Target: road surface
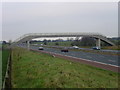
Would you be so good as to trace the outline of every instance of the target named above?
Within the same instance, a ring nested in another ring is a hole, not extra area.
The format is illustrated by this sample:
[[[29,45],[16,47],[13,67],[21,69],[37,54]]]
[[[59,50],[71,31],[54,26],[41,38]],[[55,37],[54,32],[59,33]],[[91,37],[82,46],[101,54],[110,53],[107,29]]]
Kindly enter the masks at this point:
[[[96,53],[85,52],[81,51],[75,51],[71,50],[73,51],[70,50],[69,52],[61,52],[61,50],[60,49],[52,48],[46,48],[45,46],[44,51],[51,52],[63,55],[68,56],[77,57],[75,58],[85,59],[97,62],[110,65],[116,66],[120,66],[120,62],[118,62],[119,56],[108,55],[104,55]],[[30,48],[34,50],[38,50],[38,47],[36,46],[30,46]],[[21,46],[25,48],[26,48],[26,45]]]

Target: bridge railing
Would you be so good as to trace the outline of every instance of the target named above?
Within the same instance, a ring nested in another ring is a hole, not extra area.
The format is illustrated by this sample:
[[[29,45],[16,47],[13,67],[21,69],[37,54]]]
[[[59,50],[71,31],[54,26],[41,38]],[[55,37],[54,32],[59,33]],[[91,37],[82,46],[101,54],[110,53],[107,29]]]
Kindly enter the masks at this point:
[[[62,35],[74,35],[79,36],[79,35],[83,36],[87,35],[85,36],[100,36],[105,37],[105,36],[99,33],[94,33],[88,32],[90,33],[80,32],[82,33],[78,32],[75,32],[71,33],[73,32],[70,32],[66,33],[29,33],[22,36],[15,40],[15,42],[17,42],[29,36],[34,36],[32,37],[37,36],[47,36],[52,35],[50,36],[55,35],[59,35],[57,36]]]

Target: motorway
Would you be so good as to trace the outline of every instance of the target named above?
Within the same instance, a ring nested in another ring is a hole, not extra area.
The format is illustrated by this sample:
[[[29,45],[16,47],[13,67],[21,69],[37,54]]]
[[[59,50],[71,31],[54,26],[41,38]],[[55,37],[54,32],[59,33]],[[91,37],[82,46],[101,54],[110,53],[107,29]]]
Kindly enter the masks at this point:
[[[99,51],[105,52],[109,52],[116,53],[120,53],[120,51],[118,50],[108,50],[102,49]],[[80,48],[78,49],[85,50],[92,50],[94,49],[84,48]]]
[[[50,48],[44,47],[44,51],[55,53],[67,56],[70,56],[82,59],[85,59],[97,62],[110,65],[116,66],[120,66],[120,62],[118,62],[119,56],[109,55],[104,55],[96,53],[85,52],[81,51],[75,51],[71,50],[73,51],[69,50],[69,52],[61,52],[61,50],[59,49],[54,48]],[[30,46],[30,48],[34,50],[38,50],[38,47],[36,46]],[[22,45],[24,46],[20,46],[26,48],[26,45]]]

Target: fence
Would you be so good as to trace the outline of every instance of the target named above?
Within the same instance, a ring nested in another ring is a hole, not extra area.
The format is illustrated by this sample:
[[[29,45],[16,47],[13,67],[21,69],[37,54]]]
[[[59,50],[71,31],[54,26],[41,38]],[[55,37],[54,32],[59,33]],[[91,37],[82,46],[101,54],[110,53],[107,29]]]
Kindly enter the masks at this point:
[[[11,81],[11,50],[10,48],[10,52],[7,64],[6,72],[2,86],[2,90],[6,90],[4,89],[9,88],[9,90],[10,90],[11,86],[12,88]]]

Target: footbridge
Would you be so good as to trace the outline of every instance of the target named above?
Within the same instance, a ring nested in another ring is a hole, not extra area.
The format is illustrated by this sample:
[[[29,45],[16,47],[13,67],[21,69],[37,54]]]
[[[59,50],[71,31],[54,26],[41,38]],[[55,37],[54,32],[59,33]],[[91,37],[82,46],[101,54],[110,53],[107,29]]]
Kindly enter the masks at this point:
[[[110,45],[114,46],[115,44],[108,40],[107,37],[101,34],[97,33],[83,33],[78,32],[74,33],[32,33],[26,34],[22,36],[16,40],[15,39],[15,43],[18,43],[27,42],[28,46],[28,49],[30,44],[29,42],[33,39],[38,38],[44,38],[49,37],[47,38],[54,37],[91,37],[96,39],[96,46],[100,48],[101,46],[101,41],[108,43]]]

